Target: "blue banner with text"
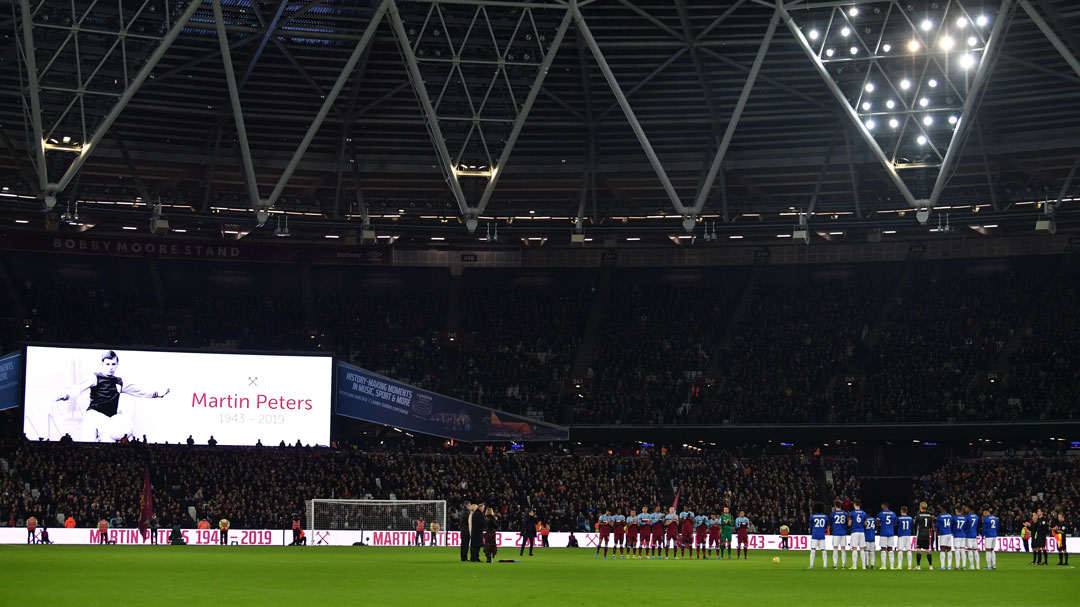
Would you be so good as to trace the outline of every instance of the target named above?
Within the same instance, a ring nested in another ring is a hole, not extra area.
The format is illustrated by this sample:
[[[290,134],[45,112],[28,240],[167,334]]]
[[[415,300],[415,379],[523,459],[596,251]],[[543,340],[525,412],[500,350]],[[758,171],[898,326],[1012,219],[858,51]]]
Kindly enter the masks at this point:
[[[23,394],[21,388],[23,362],[22,352],[17,352],[0,357],[0,410],[17,407],[23,403]]]
[[[570,433],[567,428],[476,405],[408,385],[343,362],[338,362],[336,385],[336,414],[426,434],[465,441],[567,441]]]

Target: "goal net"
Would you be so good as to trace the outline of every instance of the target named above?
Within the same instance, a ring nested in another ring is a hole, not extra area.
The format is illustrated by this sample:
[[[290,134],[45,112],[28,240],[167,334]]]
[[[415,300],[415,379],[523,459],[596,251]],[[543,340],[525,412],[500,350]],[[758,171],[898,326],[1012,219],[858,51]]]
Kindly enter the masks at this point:
[[[354,531],[406,531],[415,532],[418,520],[424,521],[425,533],[423,539],[424,544],[431,544],[431,522],[438,522],[440,535],[446,531],[447,509],[446,500],[361,500],[339,499],[313,499],[306,502],[308,527],[313,531],[349,530]]]

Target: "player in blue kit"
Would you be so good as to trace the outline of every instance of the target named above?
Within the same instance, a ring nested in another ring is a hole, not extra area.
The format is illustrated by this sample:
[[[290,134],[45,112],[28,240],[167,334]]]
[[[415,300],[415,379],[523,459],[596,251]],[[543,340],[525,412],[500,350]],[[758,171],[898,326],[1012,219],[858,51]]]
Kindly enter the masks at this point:
[[[853,500],[854,509],[850,513],[849,519],[850,535],[849,539],[851,548],[853,552],[853,570],[857,569],[861,561],[864,571],[867,567],[867,562],[865,548],[865,531],[867,515],[861,508],[860,500]]]
[[[903,557],[899,554],[906,551],[907,557],[907,569],[911,571],[912,565],[912,539],[913,519],[908,514],[908,510],[906,506],[901,506],[900,515],[897,519],[897,526],[896,549],[894,563],[894,568],[903,568]]]
[[[967,525],[967,546],[976,570],[981,569],[978,545],[978,531],[979,515],[969,506],[965,506],[966,515],[968,520]]]
[[[890,556],[892,555],[893,561],[893,568],[896,569],[895,555],[896,515],[890,510],[887,502],[883,502],[881,506],[882,510],[878,514],[880,541],[883,562],[882,569],[886,571],[889,567]]]
[[[968,520],[962,507],[957,505],[953,519],[953,549],[955,565],[956,569],[961,570],[966,568],[970,568],[969,559],[970,553],[967,547],[967,535],[966,531]]]
[[[865,536],[865,544],[864,553],[866,554],[870,569],[876,568],[876,555],[877,551],[876,536],[876,531],[878,524],[878,520],[874,517],[868,516],[866,520],[864,538]]]
[[[951,568],[948,559],[953,545],[952,528],[952,517],[943,507],[941,512],[938,516],[936,522],[936,531],[938,542],[940,561],[940,565],[939,570],[946,570]]]
[[[810,564],[808,568],[813,570],[817,551],[822,551],[823,569],[828,569],[828,558],[826,544],[826,534],[829,518],[824,512],[825,508],[824,504],[820,502],[816,502],[813,507],[813,513],[809,519],[809,527],[811,531],[810,550]]]
[[[847,513],[841,509],[841,504],[840,500],[834,500],[834,508],[830,515],[833,553],[833,568],[836,569],[839,561],[841,569],[846,568],[846,546],[845,542],[847,537],[848,517]]]
[[[998,532],[998,519],[990,513],[989,505],[983,505],[982,529],[982,533],[984,540],[984,551],[986,551],[987,569],[991,570],[996,569],[996,552]]]

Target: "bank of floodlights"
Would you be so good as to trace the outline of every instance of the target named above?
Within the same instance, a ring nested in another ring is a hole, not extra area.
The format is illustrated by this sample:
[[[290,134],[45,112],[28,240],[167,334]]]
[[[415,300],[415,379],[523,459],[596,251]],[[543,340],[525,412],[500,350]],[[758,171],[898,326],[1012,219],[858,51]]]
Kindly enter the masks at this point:
[[[897,168],[938,166],[943,159],[955,130],[963,119],[962,111],[975,70],[983,56],[994,15],[978,10],[973,3],[956,0],[949,2],[907,0],[903,2],[870,2],[792,11],[792,16],[801,28],[806,40],[844,94],[866,129]]]

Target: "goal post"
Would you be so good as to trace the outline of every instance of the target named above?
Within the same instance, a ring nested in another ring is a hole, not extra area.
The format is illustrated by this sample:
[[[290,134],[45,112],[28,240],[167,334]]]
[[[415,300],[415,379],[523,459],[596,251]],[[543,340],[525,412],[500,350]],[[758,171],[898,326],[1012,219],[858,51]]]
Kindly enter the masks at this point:
[[[433,521],[439,523],[438,545],[444,545],[447,519],[447,504],[445,500],[368,500],[346,499],[311,499],[306,502],[307,512],[306,525],[311,532],[322,531],[402,531],[415,532],[417,520],[423,520],[425,525],[424,544],[431,545],[431,525]]]

